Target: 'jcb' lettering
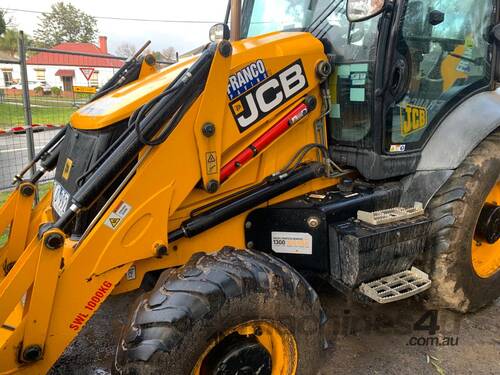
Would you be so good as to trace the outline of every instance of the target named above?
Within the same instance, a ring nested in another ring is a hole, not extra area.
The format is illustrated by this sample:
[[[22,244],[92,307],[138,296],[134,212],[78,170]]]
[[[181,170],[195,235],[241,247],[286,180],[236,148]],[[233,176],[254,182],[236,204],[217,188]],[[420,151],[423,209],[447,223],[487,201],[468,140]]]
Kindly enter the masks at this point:
[[[410,105],[407,105],[405,109],[401,108],[401,132],[404,137],[412,133],[422,129],[426,127],[428,123],[427,108]]]
[[[230,106],[240,131],[241,132],[245,131],[272,111],[308,87],[308,83],[305,74],[301,60],[298,60],[281,71],[280,71],[246,93],[230,104]]]
[[[256,96],[260,109],[265,112],[269,112],[277,106],[283,101],[283,93],[279,90],[280,86],[279,82],[275,79],[272,79],[260,86],[256,91]]]

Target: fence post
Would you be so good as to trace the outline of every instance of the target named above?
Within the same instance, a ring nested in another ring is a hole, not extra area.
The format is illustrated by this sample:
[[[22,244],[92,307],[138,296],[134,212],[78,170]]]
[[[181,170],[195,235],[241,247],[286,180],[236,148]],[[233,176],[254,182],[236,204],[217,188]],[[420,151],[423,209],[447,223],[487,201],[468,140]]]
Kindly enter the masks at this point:
[[[29,88],[28,76],[27,72],[26,53],[25,41],[24,36],[24,31],[19,31],[18,50],[19,55],[21,79],[23,99],[24,119],[24,123],[26,130],[26,138],[29,162],[35,158],[35,149],[33,132],[32,125],[32,117],[30,101]],[[34,176],[36,169],[36,165],[33,165],[31,169],[31,175]]]

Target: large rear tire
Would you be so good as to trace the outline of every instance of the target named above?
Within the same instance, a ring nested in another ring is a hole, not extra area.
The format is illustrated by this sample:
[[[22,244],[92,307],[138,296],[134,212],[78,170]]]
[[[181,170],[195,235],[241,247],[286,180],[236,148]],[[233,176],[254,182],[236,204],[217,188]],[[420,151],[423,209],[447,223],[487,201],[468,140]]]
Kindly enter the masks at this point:
[[[428,207],[433,221],[429,243],[430,249],[425,260],[425,266],[431,276],[433,283],[429,293],[429,307],[447,308],[462,312],[472,312],[484,306],[500,296],[500,241],[490,244],[478,236],[477,226],[480,215],[486,203],[500,205],[498,195],[500,171],[500,131],[496,131],[488,137],[469,155],[435,196]]]
[[[125,374],[233,374],[237,373],[282,374],[316,374],[320,356],[325,342],[322,333],[322,325],[327,321],[316,293],[300,275],[285,263],[269,255],[253,251],[225,248],[219,252],[207,255],[203,253],[195,254],[186,265],[178,269],[165,271],[152,291],[142,296],[135,307],[118,346],[114,371]]]

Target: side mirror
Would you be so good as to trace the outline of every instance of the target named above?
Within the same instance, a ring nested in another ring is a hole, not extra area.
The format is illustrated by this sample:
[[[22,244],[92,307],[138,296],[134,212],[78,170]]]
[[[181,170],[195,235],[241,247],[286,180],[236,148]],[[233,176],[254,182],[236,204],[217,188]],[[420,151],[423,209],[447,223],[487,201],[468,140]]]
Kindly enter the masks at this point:
[[[230,31],[228,25],[223,23],[219,23],[212,26],[209,31],[209,38],[211,42],[218,42],[222,40],[229,40],[230,36]]]
[[[429,22],[432,26],[436,26],[444,22],[445,18],[445,13],[442,12],[437,10],[434,10],[429,13]]]
[[[385,0],[347,0],[347,17],[350,22],[358,22],[366,20],[376,16],[382,12],[384,8],[385,4]]]

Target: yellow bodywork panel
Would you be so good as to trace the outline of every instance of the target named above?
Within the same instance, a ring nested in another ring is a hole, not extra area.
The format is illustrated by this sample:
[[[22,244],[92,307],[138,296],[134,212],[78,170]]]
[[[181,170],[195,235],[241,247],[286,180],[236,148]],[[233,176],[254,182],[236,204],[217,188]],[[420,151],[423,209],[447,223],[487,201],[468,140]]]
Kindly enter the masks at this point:
[[[184,238],[168,244],[168,234],[191,216],[192,211],[261,182],[266,177],[282,169],[297,151],[307,144],[315,143],[315,122],[321,118],[321,99],[319,83],[315,70],[318,63],[327,59],[320,42],[308,33],[272,33],[232,43],[232,55],[226,58],[217,50],[204,91],[193,103],[164,143],[156,147],[144,147],[139,157],[140,161],[127,183],[88,233],[78,243],[66,238],[62,247],[54,250],[47,249],[45,238],[50,233],[57,235],[57,229],[51,229],[40,238],[36,235],[40,225],[52,222],[50,194],[32,210],[26,210],[25,230],[19,240],[24,242],[16,263],[0,284],[0,374],[17,372],[35,374],[46,373],[111,292],[123,292],[137,288],[145,272],[183,265],[197,251],[217,251],[225,245],[244,247],[244,221],[248,211],[192,238]],[[159,94],[183,70],[195,61],[195,56],[158,72],[148,71],[140,79],[101,98],[77,111],[71,118],[71,127],[82,130],[97,131],[129,117],[134,110]],[[266,77],[279,76],[286,67],[301,64],[306,80],[297,92],[283,92],[283,101],[252,119],[251,126],[243,127],[234,109],[236,105],[228,87],[228,79],[256,61],[262,61]],[[308,95],[315,96],[318,105],[235,173],[212,194],[203,189],[210,180],[220,181],[220,169],[274,125]],[[271,204],[337,184],[336,179],[317,178],[261,205]],[[24,352],[32,346],[43,348],[42,359],[29,363],[20,361]],[[0,224],[9,225],[16,210],[12,208],[15,195],[1,211]],[[208,123],[215,125],[215,132],[210,138],[202,133],[203,125]],[[155,248],[162,245],[168,246],[168,254],[158,259]],[[318,154],[314,151],[306,155],[305,161],[316,160]],[[215,155],[216,165],[207,163],[207,154]],[[132,265],[136,268],[134,276],[126,275]],[[4,256],[4,249],[0,249],[0,257]],[[123,213],[117,219],[116,211]]]
[[[498,242],[491,244],[481,238],[475,238],[479,236],[475,236],[472,241],[471,248],[472,263],[475,273],[482,278],[489,278],[491,277],[500,270],[500,242]],[[493,186],[484,203],[487,203],[496,205],[500,204],[500,181]]]
[[[208,344],[207,348],[200,358],[192,371],[191,375],[198,375],[202,374],[201,368],[203,363],[212,349],[225,338],[232,334],[236,333],[242,336],[249,336],[255,334],[255,327],[258,326],[261,331],[258,337],[259,343],[266,348],[272,359],[272,374],[287,375],[291,375],[296,373],[298,361],[298,347],[292,333],[284,326],[279,322],[261,320],[259,321],[251,321],[229,329],[220,336],[215,338]]]
[[[8,232],[7,242],[0,247],[0,281],[4,278],[7,273],[20,256],[29,241],[31,237],[29,233],[31,217],[36,215],[32,211],[36,189],[35,185],[28,183],[24,183],[19,186],[0,209],[0,234]],[[28,195],[21,192],[28,191],[32,193]]]

